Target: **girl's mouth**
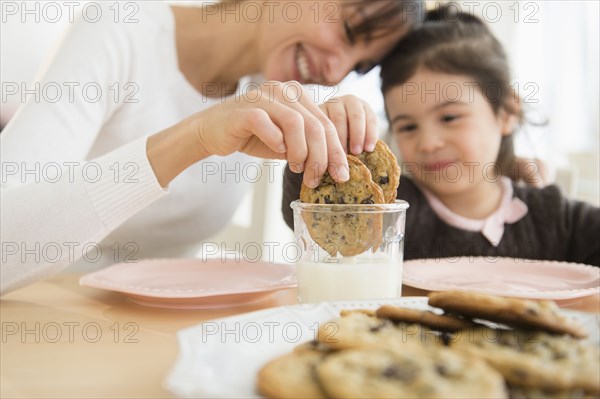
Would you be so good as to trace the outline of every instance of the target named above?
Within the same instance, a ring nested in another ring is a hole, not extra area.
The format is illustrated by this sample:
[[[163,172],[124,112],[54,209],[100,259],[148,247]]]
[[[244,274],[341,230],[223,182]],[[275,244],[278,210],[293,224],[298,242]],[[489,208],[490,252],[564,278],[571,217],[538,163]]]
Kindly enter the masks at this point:
[[[457,163],[453,161],[436,161],[438,162],[434,162],[424,163],[424,169],[427,171],[437,171],[442,170],[447,167],[451,165]]]

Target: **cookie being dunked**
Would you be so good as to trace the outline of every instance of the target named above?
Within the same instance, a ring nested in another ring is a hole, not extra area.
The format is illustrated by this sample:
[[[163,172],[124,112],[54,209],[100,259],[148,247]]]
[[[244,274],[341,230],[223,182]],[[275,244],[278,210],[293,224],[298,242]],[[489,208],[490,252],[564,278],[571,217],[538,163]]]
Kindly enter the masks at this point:
[[[304,210],[302,216],[312,239],[322,248],[326,250],[332,257],[339,253],[344,256],[355,256],[373,247],[377,248],[381,242],[382,218],[380,214],[351,212],[340,208],[339,212],[335,210],[328,212]],[[372,181],[369,169],[356,157],[348,155],[349,171],[350,179],[344,183],[336,182],[327,172],[323,177],[319,186],[313,189],[308,187],[303,184],[300,193],[300,200],[305,203],[320,204],[350,204],[375,205],[384,203],[384,196],[381,188]]]
[[[383,141],[379,140],[376,144],[375,149],[371,152],[363,152],[357,156],[368,168],[371,173],[372,180],[381,187],[384,195],[384,199],[386,203],[393,203],[397,197],[397,189],[399,185],[400,168],[394,155],[390,149]]]
[[[381,187],[373,182],[371,178],[371,173],[367,167],[357,158],[351,155],[347,155],[350,179],[345,182],[338,182],[334,181],[330,174],[326,172],[317,188],[310,188],[303,184],[300,193],[300,200],[305,203],[324,204],[384,204],[384,196]]]

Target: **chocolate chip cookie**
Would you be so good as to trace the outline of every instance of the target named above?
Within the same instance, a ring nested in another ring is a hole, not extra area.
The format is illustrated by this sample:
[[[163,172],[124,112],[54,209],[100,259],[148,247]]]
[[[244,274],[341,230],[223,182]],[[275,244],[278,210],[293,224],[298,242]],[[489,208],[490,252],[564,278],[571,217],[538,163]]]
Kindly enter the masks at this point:
[[[267,398],[295,398],[320,399],[326,397],[322,390],[315,373],[315,366],[322,361],[325,356],[325,354],[317,350],[307,350],[303,349],[280,357],[270,362],[262,368],[258,375],[257,384],[257,389],[260,394]]]
[[[510,399],[594,399],[593,395],[587,393],[582,389],[554,390],[509,385],[508,387]]]
[[[503,377],[483,361],[479,359],[443,348],[428,350],[418,346],[408,346],[400,349],[382,348],[364,348],[347,350],[331,354],[315,367],[325,394],[337,398],[507,398]]]
[[[396,324],[389,320],[375,317],[360,313],[352,313],[320,325],[317,336],[318,341],[336,350],[369,346],[397,347],[412,344],[418,344],[425,345],[437,342],[441,344],[443,339],[426,328],[416,324],[400,323]]]
[[[300,344],[294,348],[294,352],[309,351],[316,351],[322,353],[329,353],[333,351],[333,348],[323,343],[316,340],[313,340]]]
[[[448,312],[475,318],[479,318],[512,326],[532,328],[560,334],[567,334],[579,338],[585,338],[587,334],[584,329],[573,321],[559,314],[559,310],[555,303],[550,301],[539,301],[495,296],[481,293],[460,291],[445,291],[429,293],[429,305],[443,309]]]
[[[418,323],[426,326],[434,330],[439,331],[453,332],[473,327],[477,325],[470,320],[450,315],[436,314],[430,311],[419,310],[389,305],[385,305],[376,310],[377,317],[393,320],[395,322]]]
[[[330,174],[326,172],[317,188],[309,188],[303,184],[300,193],[300,199],[303,203],[333,205],[327,209],[320,208],[302,210],[302,216],[312,239],[323,249],[333,256],[339,253],[344,256],[354,256],[373,248],[377,249],[382,241],[382,214],[369,213],[370,207],[364,207],[359,211],[351,207],[336,207],[335,205],[352,204],[373,205],[372,211],[376,209],[376,204],[384,204],[384,197],[381,188],[371,180],[371,174],[368,169],[358,158],[348,155],[349,171],[350,177],[348,181],[342,183],[334,181]]]
[[[485,360],[502,374],[509,384],[524,387],[539,388],[547,390],[575,390],[580,389],[593,393],[600,393],[600,351],[596,345],[591,345],[567,335],[554,335],[539,331],[515,329],[493,329],[485,327],[481,327],[471,330],[465,330],[455,334],[450,345],[452,349],[459,349],[481,358]]]
[[[376,144],[375,149],[371,152],[363,152],[357,156],[368,168],[371,173],[372,180],[382,188],[384,198],[386,203],[393,203],[397,197],[397,190],[399,183],[400,173],[400,168],[394,155],[385,142],[379,140]]]

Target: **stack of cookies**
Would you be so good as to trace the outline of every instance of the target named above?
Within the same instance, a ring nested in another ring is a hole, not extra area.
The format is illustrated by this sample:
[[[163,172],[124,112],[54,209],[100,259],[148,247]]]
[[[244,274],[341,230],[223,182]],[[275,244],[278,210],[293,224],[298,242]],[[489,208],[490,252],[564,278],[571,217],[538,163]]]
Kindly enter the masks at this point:
[[[372,205],[388,203],[392,203],[396,200],[397,190],[399,183],[400,169],[396,159],[391,150],[383,141],[379,140],[371,153],[364,152],[357,157],[347,154],[350,177],[348,181],[341,183],[334,181],[329,173],[325,173],[316,189],[301,184],[300,200],[305,203],[332,205],[338,204],[363,205]],[[381,241],[381,215],[362,213],[355,213],[347,209],[334,213],[304,212],[302,216],[306,224],[312,239],[332,256],[339,253],[343,256],[355,256],[371,248],[377,248]]]
[[[291,353],[271,361],[259,372],[257,388],[267,398],[555,398],[591,398],[600,395],[600,352],[598,347],[581,340],[587,335],[584,330],[560,314],[553,302],[505,298],[470,292],[453,291],[430,294],[429,305],[439,308],[432,312],[385,305],[376,310],[344,311],[339,318],[320,326],[316,340],[298,347]]]

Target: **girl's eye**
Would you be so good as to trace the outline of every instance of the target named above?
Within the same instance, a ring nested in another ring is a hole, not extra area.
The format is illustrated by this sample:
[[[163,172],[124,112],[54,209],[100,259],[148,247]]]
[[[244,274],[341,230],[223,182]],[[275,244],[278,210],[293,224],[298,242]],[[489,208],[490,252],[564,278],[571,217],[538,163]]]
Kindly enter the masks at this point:
[[[445,122],[451,122],[459,118],[459,115],[445,115],[442,117],[442,121]]]
[[[416,131],[417,126],[416,124],[410,124],[408,125],[400,126],[397,130],[398,133],[406,133],[413,132],[415,129]]]

